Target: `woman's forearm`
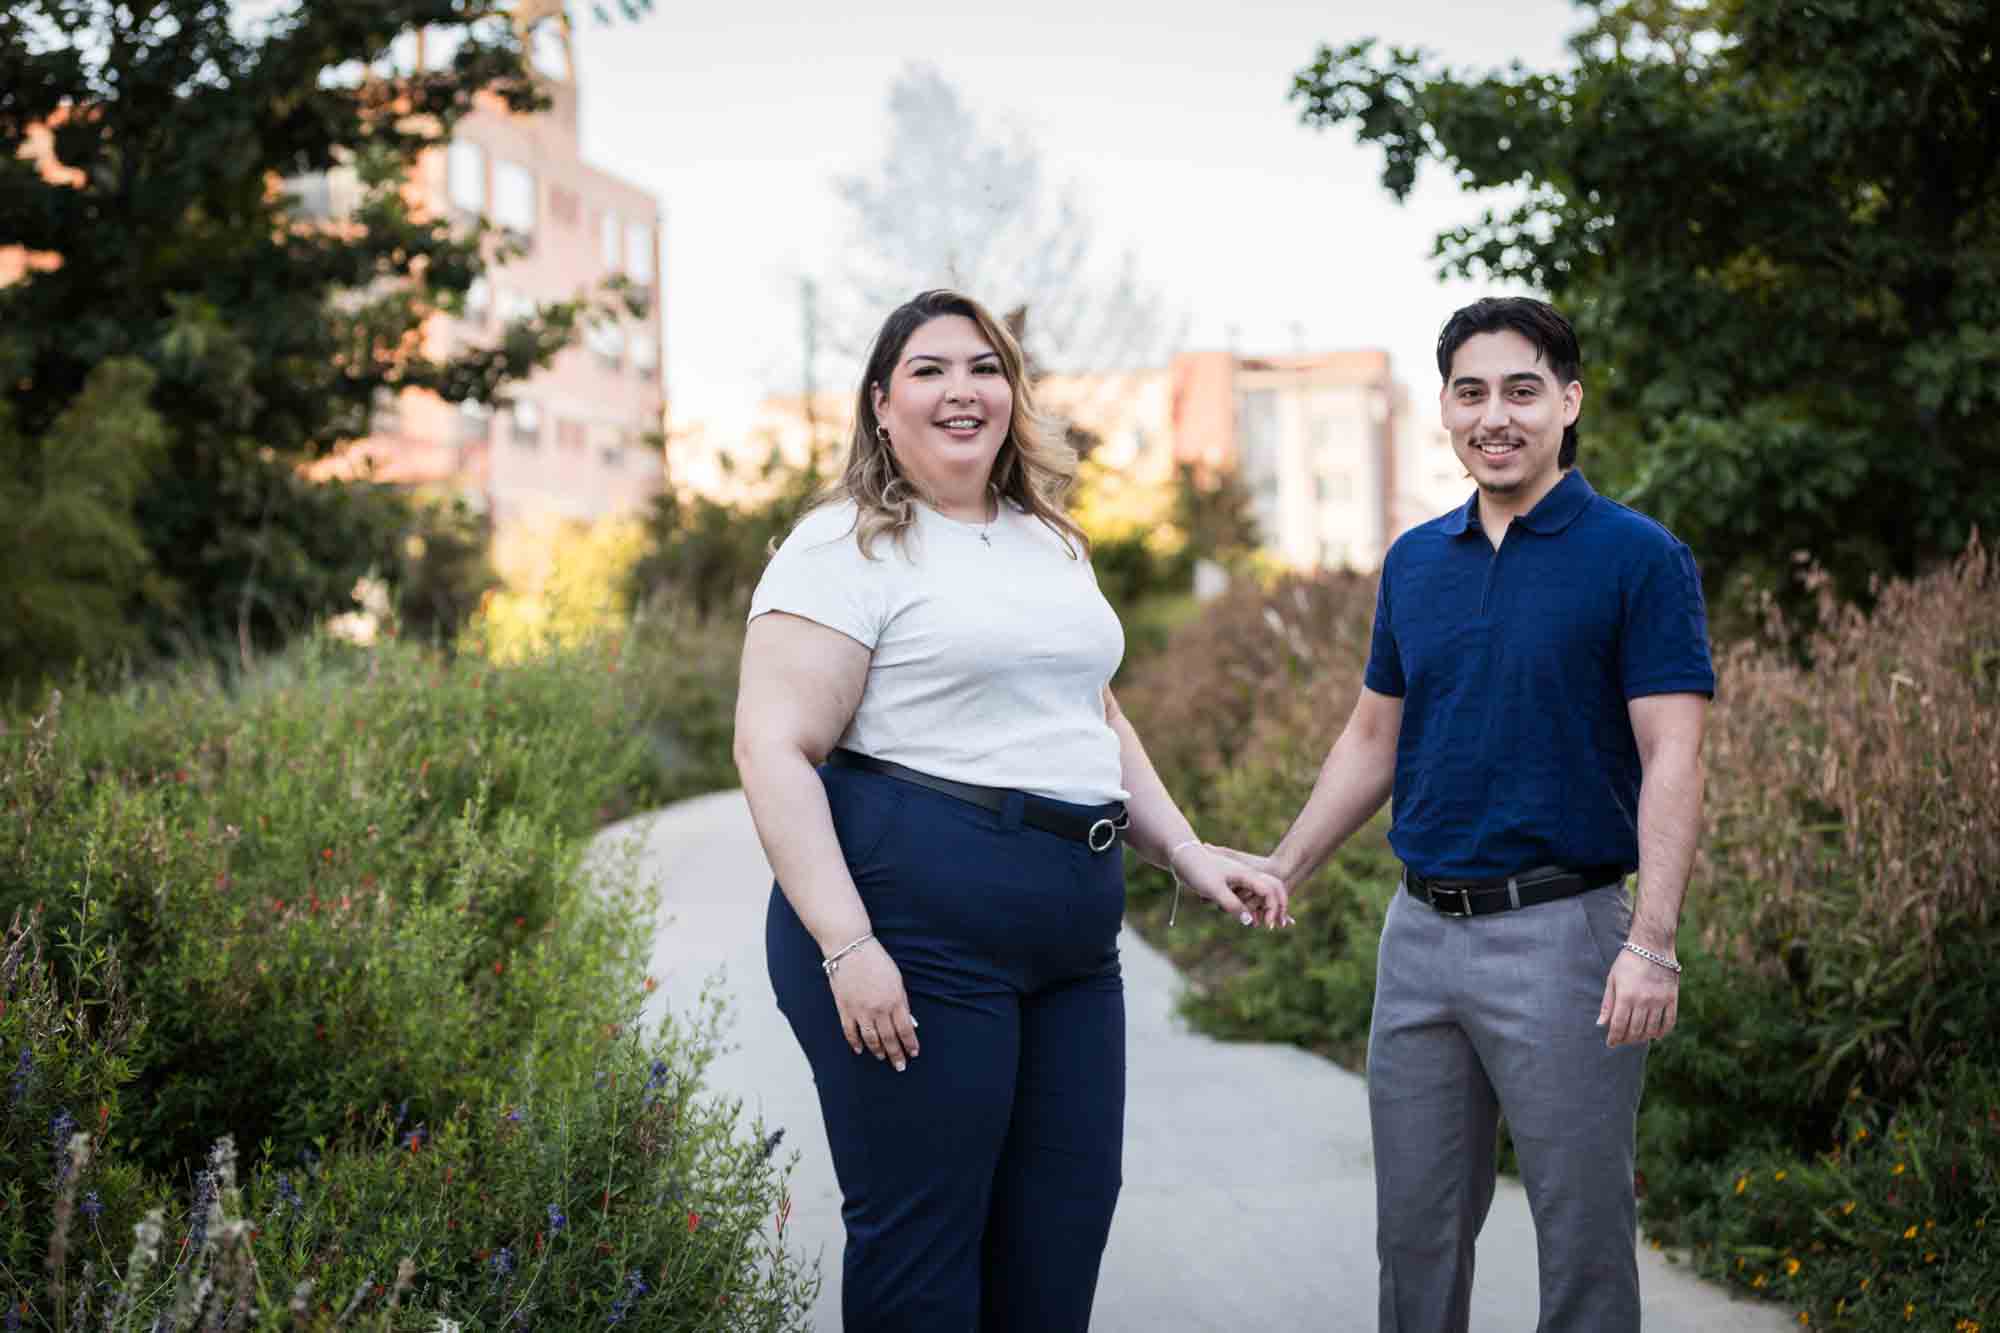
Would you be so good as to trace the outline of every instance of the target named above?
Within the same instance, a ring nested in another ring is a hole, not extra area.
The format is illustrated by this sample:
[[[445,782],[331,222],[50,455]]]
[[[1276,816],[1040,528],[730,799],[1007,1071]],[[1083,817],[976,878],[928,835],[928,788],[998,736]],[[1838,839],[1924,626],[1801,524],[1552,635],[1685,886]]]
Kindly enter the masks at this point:
[[[1129,794],[1126,804],[1130,822],[1125,840],[1144,860],[1165,867],[1173,848],[1196,837],[1191,826],[1166,789],[1129,720],[1120,713],[1109,720],[1119,740],[1122,782]]]
[[[741,780],[764,853],[790,905],[825,954],[829,955],[871,931],[868,914],[854,885],[839,844],[822,780],[802,751],[781,743],[739,745],[736,757]]]

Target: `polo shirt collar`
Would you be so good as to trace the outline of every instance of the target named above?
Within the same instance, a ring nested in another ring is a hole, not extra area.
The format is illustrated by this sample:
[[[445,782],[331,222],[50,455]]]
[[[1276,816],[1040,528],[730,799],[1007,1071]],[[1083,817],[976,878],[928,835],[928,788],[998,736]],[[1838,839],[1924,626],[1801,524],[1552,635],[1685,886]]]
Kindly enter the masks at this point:
[[[1529,511],[1513,521],[1531,531],[1546,535],[1554,535],[1564,530],[1580,516],[1597,494],[1578,468],[1572,467],[1561,477],[1556,485]],[[1454,537],[1483,530],[1478,513],[1478,492],[1474,491],[1464,504],[1445,517],[1443,533]]]

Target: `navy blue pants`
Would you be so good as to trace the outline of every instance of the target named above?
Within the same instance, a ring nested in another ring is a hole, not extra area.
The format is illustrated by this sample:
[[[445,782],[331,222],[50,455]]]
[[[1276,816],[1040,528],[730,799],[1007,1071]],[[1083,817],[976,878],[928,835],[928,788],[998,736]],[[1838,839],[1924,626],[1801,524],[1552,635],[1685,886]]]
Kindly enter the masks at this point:
[[[1125,1068],[1124,1002],[1116,939],[1123,911],[1122,857],[1021,824],[1018,810],[997,813],[885,776],[838,768],[821,768],[837,834],[878,939],[898,966],[920,1029],[921,1054],[904,1072],[847,1046],[815,942],[776,888],[767,917],[767,955],[775,994],[812,1067],[844,1203],[843,1318],[849,1333],[1085,1332],[1121,1177]]]

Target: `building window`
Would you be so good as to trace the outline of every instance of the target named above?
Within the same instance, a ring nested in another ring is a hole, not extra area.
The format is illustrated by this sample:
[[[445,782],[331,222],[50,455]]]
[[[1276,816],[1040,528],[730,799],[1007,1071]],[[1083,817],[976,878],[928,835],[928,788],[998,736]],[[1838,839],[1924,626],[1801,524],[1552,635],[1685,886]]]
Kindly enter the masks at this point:
[[[541,417],[538,406],[531,400],[524,400],[514,402],[511,412],[512,423],[511,438],[516,445],[530,449],[538,447],[540,440]]]
[[[482,276],[474,279],[468,287],[463,300],[464,317],[467,321],[483,324],[492,306],[492,286],[486,277]]]
[[[520,164],[504,159],[495,159],[493,174],[492,216],[499,224],[524,234],[533,234],[537,219],[536,177],[533,172]]]
[[[498,309],[503,323],[510,324],[534,318],[537,313],[536,303],[530,296],[515,289],[503,287],[499,289]]]
[[[536,24],[530,32],[530,58],[534,69],[546,79],[567,83],[571,78],[568,44],[561,20],[547,19]]]
[[[621,240],[623,233],[623,221],[617,213],[608,210],[600,216],[600,260],[606,271],[617,272],[621,266]]]
[[[477,144],[455,140],[449,146],[447,153],[447,178],[448,196],[453,207],[474,214],[483,214],[486,206],[486,163],[484,149]]]
[[[646,223],[630,223],[625,226],[624,245],[624,272],[636,282],[649,285],[653,278],[653,228]]]
[[[606,321],[590,324],[585,335],[586,345],[599,362],[607,369],[615,371],[622,367],[625,344],[625,335],[622,326]]]
[[[554,222],[565,227],[577,225],[580,209],[580,202],[576,191],[552,183],[549,198],[549,213]]]
[[[644,334],[634,334],[630,341],[630,354],[632,369],[641,379],[653,379],[658,368],[658,343],[652,336]]]
[[[457,415],[455,435],[458,443],[463,444],[484,443],[488,436],[492,410],[488,405],[469,399],[460,402]]]

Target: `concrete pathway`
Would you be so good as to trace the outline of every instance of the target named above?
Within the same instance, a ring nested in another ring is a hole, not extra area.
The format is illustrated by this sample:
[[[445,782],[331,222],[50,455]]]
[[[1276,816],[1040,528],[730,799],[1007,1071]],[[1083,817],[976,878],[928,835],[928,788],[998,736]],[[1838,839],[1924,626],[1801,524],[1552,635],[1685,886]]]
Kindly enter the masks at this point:
[[[1123,1189],[1096,1300],[1095,1333],[1240,1333],[1260,1329],[1369,1330],[1376,1327],[1371,1162],[1363,1081],[1329,1062],[1289,1046],[1219,1042],[1190,1032],[1173,1012],[1179,977],[1160,954],[1129,932],[1121,942],[1127,983],[1130,1069]],[[823,1283],[814,1329],[839,1330],[840,1203],[808,1068],[771,996],[763,960],[763,922],[770,877],[740,792],[710,795],[622,823],[599,837],[599,852],[630,846],[659,896],[659,920],[650,969],[661,983],[648,1012],[685,1011],[717,974],[734,1003],[733,1044],[711,1067],[708,1083],[785,1136],[781,1153],[797,1151],[787,1248],[820,1261]],[[1473,1329],[1530,1331],[1537,1318],[1535,1243],[1524,1196],[1517,1185],[1503,1180],[1480,1244]],[[1790,1324],[1781,1309],[1738,1302],[1643,1247],[1640,1253],[1647,1333],[1771,1333]]]

